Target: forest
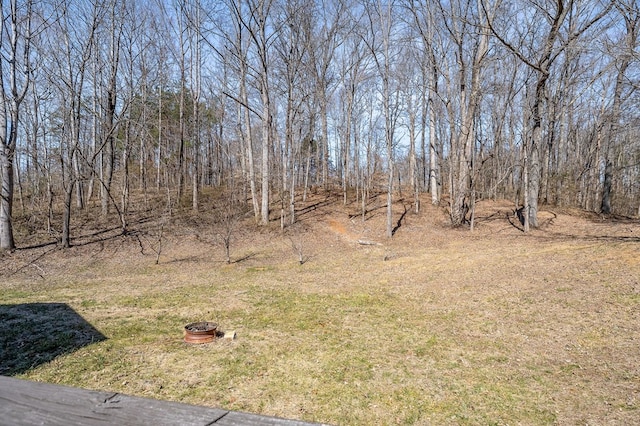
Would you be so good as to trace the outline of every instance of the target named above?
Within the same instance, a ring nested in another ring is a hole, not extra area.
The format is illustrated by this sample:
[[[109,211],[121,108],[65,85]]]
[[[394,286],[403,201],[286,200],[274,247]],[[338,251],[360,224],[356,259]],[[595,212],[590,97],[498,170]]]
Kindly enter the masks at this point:
[[[296,222],[296,206],[311,190],[329,189],[340,193],[344,203],[356,203],[364,212],[372,192],[387,194],[386,235],[392,237],[392,202],[401,190],[419,212],[421,194],[429,194],[432,203],[446,206],[452,226],[473,226],[475,202],[484,199],[509,199],[519,212],[525,233],[538,226],[538,210],[545,205],[576,207],[605,215],[640,216],[640,52],[639,47],[640,5],[634,0],[11,0],[2,2],[0,73],[0,165],[1,171],[0,250],[15,250],[14,221],[18,215],[57,237],[63,247],[71,246],[73,216],[94,202],[126,232],[132,203],[162,196],[167,210],[179,208],[202,210],[202,193],[217,190],[228,211],[244,211],[264,226],[277,218],[283,228]]]

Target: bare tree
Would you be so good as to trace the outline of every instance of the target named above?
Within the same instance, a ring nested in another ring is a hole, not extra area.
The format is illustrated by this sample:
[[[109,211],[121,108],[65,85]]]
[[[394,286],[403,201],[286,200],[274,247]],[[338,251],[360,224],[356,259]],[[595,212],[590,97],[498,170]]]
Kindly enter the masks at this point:
[[[276,56],[274,75],[276,82],[276,95],[278,95],[282,105],[279,109],[284,111],[283,129],[284,143],[279,144],[280,173],[281,227],[287,222],[285,218],[288,212],[288,223],[292,225],[295,221],[295,201],[297,177],[296,171],[301,150],[302,137],[308,116],[304,113],[308,107],[312,83],[310,79],[305,77],[304,61],[308,56],[307,48],[309,45],[304,38],[309,32],[312,18],[308,10],[312,6],[307,0],[290,0],[280,5],[276,25],[279,30],[279,35],[274,44]]]
[[[394,153],[395,135],[400,109],[398,88],[396,82],[392,80],[396,73],[392,66],[396,61],[399,55],[400,43],[396,36],[395,4],[391,1],[386,2],[377,1],[366,11],[369,33],[364,40],[372,56],[379,77],[381,86],[380,90],[382,113],[384,121],[384,138],[386,150],[387,172],[387,207],[386,234],[390,239],[393,235],[393,194],[395,170],[394,163]]]
[[[251,124],[249,116],[250,112],[258,116],[261,122],[261,180],[260,222],[265,225],[269,223],[270,181],[270,152],[272,144],[273,126],[270,88],[271,84],[271,50],[276,35],[271,20],[271,10],[274,0],[233,0],[229,4],[234,22],[236,33],[234,52],[238,57],[240,68],[240,96],[226,93],[245,108],[245,132],[244,137],[252,144]],[[260,110],[249,105],[247,89],[247,81],[251,75],[259,91],[261,103]],[[251,146],[246,148],[251,156],[249,163],[253,162],[253,150]],[[254,53],[250,56],[255,58],[256,63],[249,63],[249,49]],[[248,39],[249,45],[245,45],[241,40],[245,34]],[[250,174],[254,169],[250,164]]]
[[[489,35],[482,22],[477,5],[471,0],[461,3],[440,3],[443,23],[455,53],[455,68],[450,64],[444,63],[445,70],[444,75],[448,90],[447,108],[450,132],[449,136],[451,146],[449,154],[450,194],[450,216],[453,227],[464,224],[470,207],[471,171],[476,134],[476,121],[482,97],[481,78],[489,47]]]
[[[604,169],[604,177],[600,210],[604,214],[610,214],[612,210],[611,203],[612,183],[614,172],[614,155],[615,141],[618,140],[621,114],[622,97],[628,70],[637,50],[640,28],[640,10],[634,2],[623,2],[616,3],[616,9],[623,19],[626,31],[620,43],[620,52],[615,59],[617,71],[610,114],[607,118],[608,123],[603,157]]]
[[[61,140],[60,159],[64,197],[64,204],[62,224],[62,246],[66,248],[71,246],[71,218],[72,198],[76,180],[80,178],[72,166],[80,154],[83,119],[83,96],[86,76],[93,51],[94,41],[99,24],[99,18],[103,12],[97,5],[89,5],[70,7],[66,0],[62,0],[57,11],[55,32],[59,35],[59,39],[50,38],[47,48],[52,54],[49,59],[51,63],[48,79],[51,86],[57,89],[62,116],[58,135]],[[87,32],[74,31],[78,26]]]
[[[614,3],[610,1],[603,8],[595,1],[591,2],[591,7],[575,0],[548,0],[544,5],[537,2],[527,2],[518,6],[531,13],[539,24],[537,31],[541,31],[537,37],[529,33],[517,33],[518,39],[512,39],[509,32],[496,28],[494,14],[488,12],[489,8],[485,0],[480,0],[487,18],[487,24],[494,36],[525,64],[533,70],[535,78],[529,109],[529,121],[525,138],[524,155],[525,162],[524,169],[524,227],[526,232],[531,227],[538,227],[538,204],[541,174],[540,148],[542,144],[542,123],[545,105],[547,85],[553,64],[565,50],[609,13]],[[566,25],[568,20],[572,21],[571,25]],[[565,33],[567,26],[569,31]]]
[[[352,17],[352,24],[344,38],[339,50],[338,61],[338,66],[340,78],[340,87],[338,93],[341,104],[341,112],[338,116],[338,125],[341,129],[341,165],[343,204],[348,204],[348,193],[355,177],[356,193],[356,201],[359,198],[362,186],[360,168],[360,151],[358,130],[359,124],[359,99],[362,95],[363,84],[368,78],[366,70],[367,64],[370,54],[364,41],[366,28],[363,28],[362,16],[357,15]]]
[[[413,19],[413,28],[420,35],[423,59],[419,62],[421,66],[422,88],[421,92],[422,114],[421,121],[422,127],[421,132],[423,157],[425,156],[427,135],[428,130],[429,160],[429,165],[423,160],[424,175],[428,169],[428,186],[431,197],[431,203],[436,206],[439,202],[439,195],[437,179],[437,161],[436,120],[435,103],[438,91],[439,68],[436,58],[435,25],[435,17],[436,9],[433,2],[420,2],[416,0],[408,0],[406,6],[409,10]]]
[[[201,37],[198,30],[202,25],[202,15],[200,2],[196,0],[192,6],[193,9],[192,14],[196,16],[190,21],[195,22],[196,29],[191,31],[190,35],[191,51],[191,84],[193,117],[192,132],[194,157],[193,160],[192,185],[192,209],[197,212],[199,208],[199,192],[201,163],[200,158],[201,144],[201,125],[202,79],[202,44]]]
[[[120,57],[120,49],[123,27],[122,20],[118,13],[122,7],[119,0],[111,0],[108,11],[109,19],[107,65],[107,80],[104,88],[103,109],[104,109],[102,131],[102,145],[100,153],[102,159],[100,171],[100,180],[102,215],[106,216],[109,212],[112,198],[111,189],[113,178],[116,152],[115,141],[115,135],[118,124],[117,116],[118,90],[118,80]]]
[[[215,235],[216,240],[223,248],[227,265],[231,263],[231,247],[240,221],[244,212],[242,204],[237,201],[235,193],[231,190],[214,213],[214,217],[216,224],[217,233]]]
[[[201,34],[203,25],[202,8],[199,0],[180,0],[179,8],[185,22],[185,28],[180,31],[186,33],[186,44],[189,55],[188,59],[192,116],[190,132],[192,144],[192,162],[191,166],[192,182],[192,210],[197,212],[199,207],[200,172],[201,168],[201,116],[202,88],[202,38]],[[182,49],[181,60],[185,59],[185,50]],[[186,74],[181,78],[186,79]],[[184,120],[184,112],[181,119]]]
[[[20,109],[28,90],[31,76],[31,62],[32,22],[33,2],[30,0],[20,3],[16,0],[11,0],[7,11],[3,2],[0,12],[0,38],[2,48],[0,54],[0,178],[1,185],[0,194],[0,250],[15,250],[15,244],[12,224],[14,189],[14,161],[18,136],[18,128],[20,121]]]
[[[309,44],[307,48],[309,55],[309,70],[315,82],[315,99],[318,104],[318,113],[320,124],[320,140],[316,152],[318,156],[318,163],[321,169],[316,178],[316,182],[321,182],[326,188],[329,184],[329,126],[328,122],[330,102],[336,86],[332,73],[332,66],[334,62],[337,47],[342,43],[340,32],[347,17],[346,8],[346,2],[339,0],[335,1],[322,2],[314,9],[316,20],[316,25],[311,27],[312,33],[305,38]]]

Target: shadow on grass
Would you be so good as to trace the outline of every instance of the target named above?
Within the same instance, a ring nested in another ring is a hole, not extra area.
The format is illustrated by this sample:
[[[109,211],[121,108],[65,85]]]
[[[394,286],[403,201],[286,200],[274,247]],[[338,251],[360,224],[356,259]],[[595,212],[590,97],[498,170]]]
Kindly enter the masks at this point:
[[[0,305],[0,375],[14,376],[23,373],[42,364],[49,362],[61,355],[72,352],[90,344],[106,340],[106,337],[97,330],[82,317],[67,305],[62,303],[26,303],[28,304]]]
[[[407,206],[406,206],[403,201],[403,205],[404,211],[398,220],[395,227],[394,227],[392,231],[392,235],[395,235],[397,231],[401,228],[402,224],[403,221],[408,211]]]

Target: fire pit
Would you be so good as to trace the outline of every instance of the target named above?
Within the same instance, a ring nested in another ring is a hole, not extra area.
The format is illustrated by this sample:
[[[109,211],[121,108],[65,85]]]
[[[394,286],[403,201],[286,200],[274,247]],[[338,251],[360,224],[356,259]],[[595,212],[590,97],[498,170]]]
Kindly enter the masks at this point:
[[[198,344],[205,343],[209,343],[213,341],[216,337],[217,327],[218,327],[217,323],[209,322],[195,322],[186,325],[184,329],[184,341],[187,343],[194,343]]]

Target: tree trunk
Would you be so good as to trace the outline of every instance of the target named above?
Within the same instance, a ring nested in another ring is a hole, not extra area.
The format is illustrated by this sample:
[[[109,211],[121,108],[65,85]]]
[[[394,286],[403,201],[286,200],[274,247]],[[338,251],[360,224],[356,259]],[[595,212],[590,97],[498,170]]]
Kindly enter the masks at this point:
[[[327,189],[329,185],[329,155],[328,120],[327,116],[328,114],[326,94],[325,92],[326,88],[324,86],[321,88],[320,101],[321,135],[321,143],[319,149],[321,160],[322,169],[321,180],[325,189]]]
[[[262,179],[261,186],[261,224],[266,226],[269,222],[269,213],[270,193],[269,195],[270,165],[269,157],[270,151],[271,131],[270,108],[270,104],[268,88],[268,80],[266,75],[262,75],[261,94],[263,107],[262,114],[262,166],[261,175]],[[266,69],[262,71],[266,74]]]
[[[115,150],[113,133],[115,100],[113,104],[109,101],[106,120],[103,130],[106,138],[105,143],[102,149],[102,166],[100,179],[101,197],[101,208],[102,216],[105,217],[110,213],[110,195],[111,185],[113,178],[113,169],[115,157]]]
[[[107,161],[103,162],[104,171],[101,184],[101,197],[102,215],[106,217],[110,211],[111,189],[113,178],[115,158],[116,153],[115,140],[117,96],[117,86],[119,66],[121,29],[118,27],[116,10],[118,6],[117,1],[113,1],[110,15],[111,23],[110,33],[109,70],[109,77],[106,95],[106,100],[105,123],[103,128],[104,134],[103,158]]]
[[[193,149],[194,153],[193,164],[192,189],[192,210],[196,213],[199,209],[200,160],[201,140],[200,104],[201,92],[201,68],[202,56],[201,37],[199,33],[201,24],[200,6],[200,2],[196,1],[192,6],[196,10],[192,11],[196,14],[189,19],[191,51],[191,77],[192,85],[191,89],[192,99],[193,125]],[[192,28],[195,24],[198,28]]]
[[[242,110],[244,125],[245,130],[241,133],[244,140],[244,147],[247,163],[248,174],[251,198],[255,221],[257,222],[260,216],[260,209],[258,201],[257,192],[255,171],[255,167],[253,147],[253,134],[251,124],[250,112],[248,108],[240,106]],[[248,100],[246,86],[246,69],[243,65],[243,69],[240,81],[240,94],[242,102],[247,105]]]
[[[157,119],[158,133],[157,139],[156,170],[156,190],[159,194],[161,185],[161,178],[162,174],[161,172],[163,161],[164,161],[163,156],[162,142],[163,138],[163,131],[162,127],[163,121],[162,117],[163,99],[163,90],[162,79],[160,78],[158,90],[158,107],[157,111],[158,115]]]
[[[351,125],[353,110],[353,102],[355,87],[352,81],[347,88],[346,113],[344,128],[345,129],[344,136],[343,161],[342,181],[343,197],[343,205],[347,206],[348,198],[348,189],[350,184],[349,180],[350,158]],[[357,159],[353,160],[357,162]]]
[[[549,74],[545,71],[540,71],[538,77],[534,99],[531,114],[532,124],[530,142],[528,152],[528,188],[525,193],[528,203],[528,209],[525,210],[528,216],[529,227],[538,228],[538,204],[540,188],[541,175],[540,152],[542,141],[542,114],[541,110],[545,98],[546,84]]]
[[[0,147],[0,168],[1,178],[0,207],[0,250],[5,250],[12,251],[16,248],[13,234],[12,217],[14,186],[13,155],[13,150],[8,146],[3,143]]]
[[[77,152],[73,159],[73,165],[75,178],[76,194],[76,205],[78,209],[84,209],[85,204],[84,187],[82,180],[82,173],[80,165],[80,162],[78,158],[78,154]]]
[[[65,189],[64,206],[63,213],[62,234],[62,238],[61,242],[63,248],[71,248],[70,237],[71,211],[72,196],[74,184],[73,182],[68,182]]]
[[[409,112],[408,111],[409,125],[409,178],[414,199],[414,210],[416,214],[420,212],[419,185],[417,171],[416,137],[416,114],[414,109],[413,98],[411,94],[408,94],[408,103],[407,105]]]
[[[523,220],[524,232],[528,233],[530,229],[530,217],[529,213],[530,207],[530,202],[528,197],[529,191],[529,156],[528,154],[529,150],[528,145],[525,141],[525,143],[522,150],[523,154],[523,165],[522,169],[523,177],[523,191],[524,195],[523,200]]]
[[[129,156],[130,146],[130,124],[126,123],[125,140],[122,156],[123,177],[121,197],[121,207],[119,212],[121,225],[121,229],[124,235],[127,231],[127,222],[126,220],[129,203],[130,189]]]
[[[438,71],[435,62],[435,54],[430,46],[430,69],[428,73],[428,85],[427,110],[429,125],[429,189],[431,196],[431,201],[432,205],[438,205],[440,201],[440,195],[438,190],[437,177],[436,173],[438,156],[437,155],[436,125],[435,102],[435,98],[437,94],[438,88],[437,82],[438,78]]]
[[[603,187],[602,195],[601,208],[600,210],[602,214],[611,214],[612,211],[611,206],[612,180],[613,180],[613,165],[611,161],[607,159],[605,167]]]

